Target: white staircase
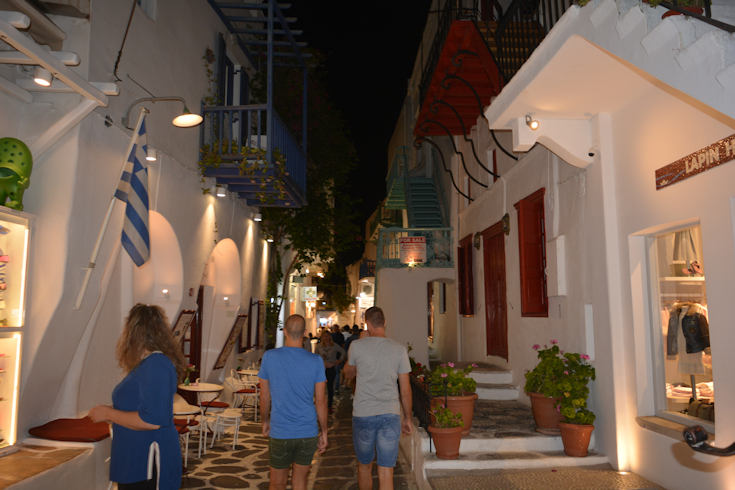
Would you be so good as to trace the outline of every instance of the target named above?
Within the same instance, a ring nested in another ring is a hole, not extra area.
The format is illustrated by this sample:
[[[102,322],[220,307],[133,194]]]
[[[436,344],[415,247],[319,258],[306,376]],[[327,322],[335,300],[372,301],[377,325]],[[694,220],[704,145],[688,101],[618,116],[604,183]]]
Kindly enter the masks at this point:
[[[422,431],[421,448],[426,476],[454,470],[491,470],[599,465],[608,463],[608,457],[592,452],[585,458],[575,458],[564,455],[560,436],[548,436],[535,432],[530,408],[518,402],[519,387],[512,384],[512,372],[492,366],[482,365],[470,374],[477,383],[478,399],[475,408],[473,427],[469,435],[461,440],[459,459],[453,460],[438,459],[430,448],[429,436]],[[593,432],[590,447],[595,447],[595,441]]]

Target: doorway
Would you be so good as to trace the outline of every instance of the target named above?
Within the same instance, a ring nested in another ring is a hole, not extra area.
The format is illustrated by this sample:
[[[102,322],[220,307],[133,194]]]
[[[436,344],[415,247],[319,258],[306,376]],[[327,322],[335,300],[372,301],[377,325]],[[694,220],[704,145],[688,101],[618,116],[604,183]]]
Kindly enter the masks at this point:
[[[455,281],[451,280],[441,280],[427,281],[427,339],[429,356],[430,360],[442,360],[446,361],[458,359],[457,324],[457,307]]]
[[[501,357],[508,360],[507,314],[504,238],[503,225],[501,221],[482,231],[483,245],[484,288],[485,300],[486,340],[486,354]]]

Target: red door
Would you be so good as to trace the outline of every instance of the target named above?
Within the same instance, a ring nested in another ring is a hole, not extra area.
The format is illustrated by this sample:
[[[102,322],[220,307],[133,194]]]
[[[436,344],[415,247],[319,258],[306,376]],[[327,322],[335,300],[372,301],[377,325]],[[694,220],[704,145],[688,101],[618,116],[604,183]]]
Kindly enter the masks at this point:
[[[507,321],[504,237],[502,221],[482,231],[483,243],[484,288],[485,296],[486,338],[486,355],[493,355],[508,359]]]

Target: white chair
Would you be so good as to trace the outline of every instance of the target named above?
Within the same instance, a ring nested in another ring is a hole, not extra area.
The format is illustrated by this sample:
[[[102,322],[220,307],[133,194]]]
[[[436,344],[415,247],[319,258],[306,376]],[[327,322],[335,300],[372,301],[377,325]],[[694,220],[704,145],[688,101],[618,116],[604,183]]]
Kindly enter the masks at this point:
[[[234,427],[233,438],[233,450],[237,449],[236,448],[242,412],[241,410],[232,408],[233,409],[226,409],[222,412],[216,414],[216,418],[214,423],[211,447],[213,447],[215,440],[223,435],[226,428],[229,427]]]
[[[192,427],[198,427],[199,435],[199,442],[198,457],[201,458],[202,449],[206,447],[206,427],[201,423],[195,420],[191,420],[191,416],[201,413],[200,407],[188,404],[177,392],[174,396],[173,411],[175,416],[186,416],[185,423],[186,431],[183,431],[181,422],[177,423],[177,429],[179,433],[185,440],[185,453],[184,457],[185,461],[184,466],[186,466],[188,459],[188,450],[189,434]]]
[[[257,422],[259,413],[259,400],[260,394],[259,381],[257,376],[243,376],[241,388],[233,393],[234,400],[233,405],[236,407],[240,407],[244,413],[245,408],[252,407],[254,411],[254,421]]]

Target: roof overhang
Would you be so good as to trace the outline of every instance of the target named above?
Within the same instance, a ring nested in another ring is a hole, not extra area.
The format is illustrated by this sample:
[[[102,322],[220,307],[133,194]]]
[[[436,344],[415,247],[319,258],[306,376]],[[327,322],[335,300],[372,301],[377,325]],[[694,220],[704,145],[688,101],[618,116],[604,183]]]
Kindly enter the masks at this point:
[[[594,128],[595,115],[606,113],[614,116],[618,112],[635,108],[636,101],[658,98],[662,104],[679,103],[693,106],[712,117],[720,120],[727,117],[698,100],[674,88],[627,61],[609,52],[580,36],[574,35],[561,39],[550,35],[537,49],[512,80],[485,110],[490,129],[513,131],[513,151],[526,152],[536,143],[540,143],[573,165],[584,168],[592,162],[596,148]],[[527,113],[540,122],[539,128],[533,132],[525,123]]]

